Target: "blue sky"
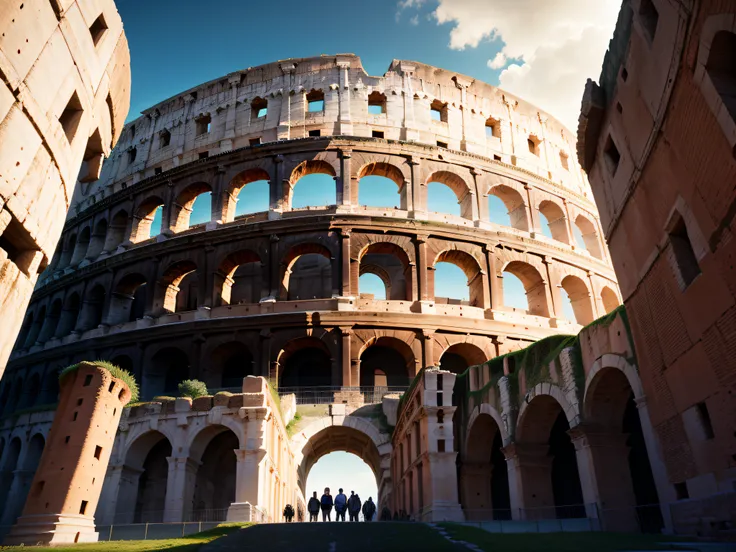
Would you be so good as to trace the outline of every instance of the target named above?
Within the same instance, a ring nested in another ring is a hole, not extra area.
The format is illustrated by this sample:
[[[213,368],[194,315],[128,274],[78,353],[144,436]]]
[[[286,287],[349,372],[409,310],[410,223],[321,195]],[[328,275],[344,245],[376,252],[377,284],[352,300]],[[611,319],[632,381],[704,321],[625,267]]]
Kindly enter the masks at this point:
[[[135,0],[117,0],[131,52],[132,88],[130,119],[137,117],[141,110],[203,82],[223,76],[233,71],[293,57],[305,57],[323,54],[354,53],[361,57],[365,70],[372,75],[383,75],[393,59],[410,59],[450,69],[493,84],[497,84],[500,71],[488,69],[486,61],[502,49],[499,43],[486,40],[476,48],[454,51],[448,47],[451,24],[439,25],[432,15],[434,6],[432,2],[423,3],[419,9],[405,9],[397,16],[399,9],[397,0],[376,0],[365,4],[352,0],[322,0],[317,4],[302,1],[282,0],[278,6],[239,0],[222,0],[215,2],[200,2],[192,0],[157,0],[150,2]]]
[[[358,494],[363,503],[370,497],[377,503],[377,485],[375,476],[367,464],[357,456],[350,453],[338,451],[329,454],[321,458],[311,469],[307,479],[307,502],[315,490],[318,494],[318,498],[322,496],[325,487],[329,487],[333,498],[338,494],[338,490],[342,487],[345,495],[349,498],[351,490]],[[332,520],[335,520],[335,514],[333,509]]]

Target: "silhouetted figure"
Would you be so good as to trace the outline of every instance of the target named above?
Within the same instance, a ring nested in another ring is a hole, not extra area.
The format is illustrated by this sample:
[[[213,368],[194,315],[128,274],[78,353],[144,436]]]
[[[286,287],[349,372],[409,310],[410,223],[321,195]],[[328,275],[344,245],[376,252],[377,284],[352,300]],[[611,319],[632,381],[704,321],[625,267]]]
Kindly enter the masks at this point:
[[[285,519],[288,523],[292,522],[294,515],[294,510],[292,506],[293,505],[287,504],[284,509],[283,514]]]
[[[362,504],[360,499],[358,495],[351,491],[351,495],[347,502],[350,521],[358,522]]]
[[[332,496],[330,494],[330,489],[326,487],[324,493],[322,496],[320,501],[322,513],[322,522],[331,521],[331,512],[334,504]]]
[[[369,497],[368,501],[363,504],[362,510],[365,522],[371,521],[376,511],[376,507],[372,500],[372,497]]]
[[[391,513],[388,507],[384,506],[381,513],[381,521],[391,521]]]
[[[317,492],[314,490],[313,495],[310,499],[307,507],[310,515],[310,522],[318,522],[318,516],[320,509],[320,502],[317,496]]]
[[[339,492],[334,499],[334,503],[336,514],[336,521],[345,521],[345,515],[347,508],[347,498],[343,491],[340,487]]]

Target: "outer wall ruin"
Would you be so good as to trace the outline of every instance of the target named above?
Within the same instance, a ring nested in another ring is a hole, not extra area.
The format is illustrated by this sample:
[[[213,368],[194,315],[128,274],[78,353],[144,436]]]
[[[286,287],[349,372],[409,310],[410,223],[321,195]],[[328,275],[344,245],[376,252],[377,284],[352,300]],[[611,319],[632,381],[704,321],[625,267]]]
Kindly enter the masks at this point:
[[[78,181],[77,190],[99,177],[103,157],[108,155],[120,135],[129,108],[130,78],[129,52],[120,17],[112,0],[77,1],[73,0],[0,0],[0,73],[3,82],[0,86],[0,207],[0,333],[0,375],[5,370],[7,360],[23,320],[23,315],[39,275],[49,264]]]
[[[736,341],[736,242],[733,238],[736,207],[736,149],[736,117],[732,93],[736,75],[732,52],[736,51],[735,6],[730,2],[704,0],[675,3],[662,0],[633,0],[624,2],[598,85],[590,80],[586,88],[580,122],[578,152],[583,168],[588,172],[630,320],[652,423],[660,442],[667,475],[666,499],[675,501],[680,515],[701,532],[715,531],[736,509],[736,362],[733,352]]]
[[[585,176],[575,160],[573,136],[554,119],[525,102],[470,78],[414,62],[394,61],[384,77],[369,77],[354,54],[289,60],[237,72],[191,89],[153,107],[126,126],[98,181],[77,188],[61,241],[37,288],[0,389],[4,418],[0,423],[0,477],[12,482],[35,469],[32,439],[41,447],[54,407],[58,369],[88,357],[108,360],[135,374],[144,400],[175,393],[177,383],[188,378],[201,379],[211,389],[237,392],[245,376],[260,376],[299,395],[320,386],[341,406],[294,436],[290,448],[297,470],[297,485],[259,491],[248,515],[268,519],[298,487],[302,493],[308,471],[320,456],[338,448],[363,454],[376,475],[382,500],[388,504],[392,490],[389,433],[356,413],[352,398],[377,386],[404,390],[424,366],[439,366],[454,374],[557,333],[571,334],[620,305],[619,294]],[[246,450],[243,439],[252,430],[229,405],[160,400],[147,407],[136,407],[123,420],[107,478],[119,477],[117,507],[98,511],[101,520],[172,521],[229,510],[226,498],[208,493],[206,454],[233,460],[222,451]],[[437,264],[453,263],[466,277],[469,300],[451,299],[434,290]],[[368,176],[387,178],[396,191],[394,208],[369,207],[360,202],[360,184]],[[330,198],[326,205],[294,206],[301,179],[315,174],[331,176]],[[429,211],[430,184],[447,188],[457,201],[456,215]],[[247,186],[261,186],[264,211],[239,214],[237,200]],[[527,309],[504,305],[504,278],[518,277],[526,293]],[[360,292],[360,276],[368,273],[378,276],[386,287],[386,300]],[[211,191],[210,222],[189,224],[195,199]],[[489,196],[500,198],[509,214],[508,227],[489,221]],[[574,321],[563,316],[563,289],[571,301]],[[258,454],[273,457],[281,448],[267,443]],[[25,488],[19,480],[12,499],[22,503]],[[239,494],[245,480],[232,476],[232,489]],[[15,512],[7,508],[4,516],[11,524]],[[542,234],[544,216],[552,238]],[[150,231],[160,216],[161,233]]]

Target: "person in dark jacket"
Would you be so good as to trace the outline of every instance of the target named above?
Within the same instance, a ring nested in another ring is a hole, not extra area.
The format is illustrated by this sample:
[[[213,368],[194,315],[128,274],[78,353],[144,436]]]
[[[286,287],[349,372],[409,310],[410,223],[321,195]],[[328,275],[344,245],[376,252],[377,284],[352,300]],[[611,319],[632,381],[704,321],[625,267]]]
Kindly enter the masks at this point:
[[[310,522],[318,522],[318,516],[320,509],[320,502],[317,496],[317,492],[314,490],[313,494],[308,503],[308,509],[310,516]]]
[[[326,487],[324,493],[322,496],[320,502],[322,513],[322,522],[331,521],[331,512],[334,504],[332,496],[330,494],[330,489]]]
[[[372,497],[369,497],[368,501],[363,504],[362,513],[363,511],[364,521],[367,522],[371,521],[376,511],[376,507],[372,500]]]
[[[343,488],[339,488],[339,493],[334,500],[334,504],[336,515],[336,521],[345,521],[345,514],[347,510],[347,498],[343,492]]]
[[[351,522],[358,522],[362,504],[358,495],[351,491],[351,495],[348,501],[348,508],[349,518]]]
[[[292,522],[294,515],[294,510],[292,506],[293,505],[287,504],[284,509],[284,510],[283,514],[285,519],[288,523]]]

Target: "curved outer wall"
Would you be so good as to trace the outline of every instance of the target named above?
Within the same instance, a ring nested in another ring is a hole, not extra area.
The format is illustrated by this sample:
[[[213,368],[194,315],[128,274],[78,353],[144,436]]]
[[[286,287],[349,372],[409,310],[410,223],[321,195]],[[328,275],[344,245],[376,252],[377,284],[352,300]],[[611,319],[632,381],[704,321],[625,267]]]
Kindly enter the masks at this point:
[[[128,48],[120,17],[112,0],[75,1],[71,0],[0,0],[0,77],[0,188],[0,332],[0,375],[4,369],[37,278],[48,264],[62,228],[78,177],[88,180],[98,178],[102,156],[109,154],[121,131],[129,108],[130,73]]]
[[[106,358],[134,369],[146,398],[165,391],[165,378],[197,377],[213,388],[223,387],[226,360],[234,357],[250,373],[280,380],[293,358],[322,358],[330,385],[359,386],[365,351],[375,345],[406,367],[406,382],[423,366],[437,365],[448,350],[464,364],[475,364],[554,333],[576,333],[580,326],[561,317],[561,287],[565,287],[583,324],[618,305],[618,291],[585,177],[574,159],[574,136],[540,110],[493,87],[444,70],[412,62],[394,60],[384,77],[369,77],[354,54],[289,60],[237,72],[197,87],[155,106],[127,126],[97,182],[78,187],[62,239],[31,305],[2,392],[16,398],[5,411],[34,405],[34,388],[42,387],[35,405],[54,394],[46,383],[57,368],[83,358]],[[335,198],[332,205],[292,209],[292,192],[300,177],[316,171],[334,176]],[[469,302],[434,296],[434,267],[440,261],[458,265],[469,279]],[[366,207],[358,203],[361,178],[371,175],[387,176],[398,185],[396,209]],[[262,178],[268,180],[268,211],[235,217],[236,198],[242,187]],[[442,182],[457,195],[461,217],[427,211],[427,183]],[[525,284],[530,306],[528,312],[503,305],[503,270],[514,272]],[[360,294],[358,277],[366,271],[380,275],[392,290],[387,301]],[[187,227],[195,195],[212,190],[212,222]],[[251,263],[249,299],[230,302],[236,267]],[[511,214],[512,228],[488,221],[488,193],[501,197]],[[162,235],[149,239],[147,232],[156,206],[163,204]],[[558,214],[547,216],[556,239],[541,235],[539,209]],[[297,263],[301,256],[322,255],[318,272]],[[583,228],[588,252],[573,244],[573,223]],[[308,112],[307,95],[324,99],[323,110]],[[308,287],[309,281],[324,283],[319,291],[294,291],[295,282]],[[430,107],[437,107],[440,121],[431,120]]]

